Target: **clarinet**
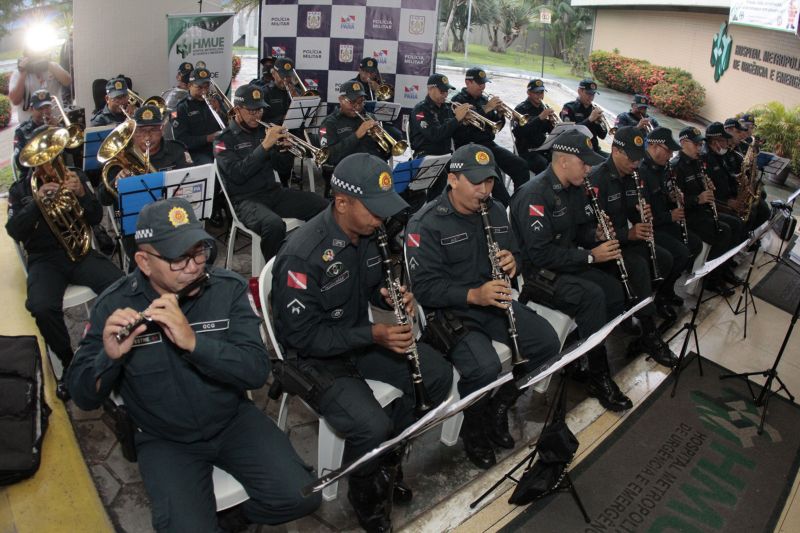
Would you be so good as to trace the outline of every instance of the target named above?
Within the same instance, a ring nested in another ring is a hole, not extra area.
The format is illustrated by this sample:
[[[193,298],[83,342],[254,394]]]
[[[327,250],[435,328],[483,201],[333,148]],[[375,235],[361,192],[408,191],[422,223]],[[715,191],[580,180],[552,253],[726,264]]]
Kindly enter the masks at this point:
[[[707,163],[702,160],[700,170],[702,182],[705,191],[712,190],[713,192],[713,184],[706,171]],[[714,222],[716,232],[721,233],[721,227],[720,227],[718,210],[716,204],[716,200],[714,198],[709,204]]]
[[[134,322],[125,326],[118,331],[115,335],[116,340],[121,343],[137,328],[146,322],[153,321],[150,317],[145,315],[142,310]],[[210,278],[210,274],[207,271],[179,291],[176,295],[179,304],[190,293],[197,288],[205,284],[206,281]]]
[[[591,203],[592,208],[606,240],[611,240],[612,236],[611,231],[607,223],[605,213],[600,207],[595,190],[591,185],[588,178],[584,178],[584,186]],[[622,283],[626,294],[626,298],[628,302],[633,302],[636,298],[629,284],[629,279],[626,266],[622,255],[616,259],[620,277]]]
[[[668,178],[666,181],[668,192],[671,198],[675,203],[678,208],[683,210],[685,207],[681,191],[677,184],[674,167],[672,165],[668,165]],[[688,232],[686,220],[684,214],[684,218],[679,221],[682,235],[682,240],[685,245],[688,245]]]
[[[492,278],[495,280],[504,280],[510,288],[510,280],[508,276],[501,267],[497,255],[500,250],[498,245],[494,239],[488,209],[486,202],[481,201],[479,210],[483,225],[484,232],[488,248],[488,254],[492,271]],[[528,359],[522,356],[518,342],[518,335],[515,316],[512,305],[510,302],[506,308],[506,312],[508,323],[508,331],[510,339],[512,358],[512,365],[517,365],[528,362]]]
[[[643,179],[639,177],[638,172],[633,170],[633,178],[635,182],[637,197],[637,202],[642,223],[648,224],[652,224],[652,219],[649,217],[645,217],[645,213],[646,201],[644,195],[644,184]],[[648,246],[651,263],[653,282],[663,281],[659,271],[654,236],[652,233],[646,240]]]
[[[386,287],[393,304],[393,310],[397,324],[403,326],[412,324],[410,318],[406,310],[400,288],[400,280],[393,275],[387,232],[382,224],[377,233],[378,248],[381,255]],[[424,385],[420,368],[418,351],[416,342],[414,340],[405,353],[415,394],[415,412],[417,417],[421,417],[432,408],[432,404]]]

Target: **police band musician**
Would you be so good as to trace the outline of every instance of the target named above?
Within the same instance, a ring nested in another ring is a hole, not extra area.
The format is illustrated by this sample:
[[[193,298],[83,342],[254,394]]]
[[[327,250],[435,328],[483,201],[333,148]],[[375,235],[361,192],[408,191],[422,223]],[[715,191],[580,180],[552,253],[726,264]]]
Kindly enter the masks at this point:
[[[573,101],[565,103],[560,113],[560,118],[565,122],[572,122],[578,125],[586,126],[591,132],[593,149],[605,157],[609,155],[600,149],[599,143],[599,139],[605,139],[608,133],[607,121],[603,118],[603,111],[598,107],[592,104],[597,93],[597,84],[591,79],[586,78],[580,81],[577,89],[578,95],[577,99]]]
[[[546,91],[543,80],[539,79],[532,79],[527,86],[527,99],[516,106],[515,110],[528,119],[524,125],[515,120],[512,124],[512,130],[518,154],[527,162],[530,171],[537,174],[545,170],[549,163],[549,152],[537,150],[545,141],[547,136],[554,128],[559,119],[554,110],[542,102]]]

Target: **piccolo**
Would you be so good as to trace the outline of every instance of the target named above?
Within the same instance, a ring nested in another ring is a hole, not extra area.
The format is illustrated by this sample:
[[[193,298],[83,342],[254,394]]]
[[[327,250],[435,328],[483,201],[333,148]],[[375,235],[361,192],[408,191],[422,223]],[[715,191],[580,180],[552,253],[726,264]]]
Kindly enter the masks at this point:
[[[127,325],[120,329],[115,335],[116,340],[121,343],[135,331],[138,327],[146,322],[151,322],[153,319],[148,316],[142,310],[134,322]],[[183,299],[196,289],[204,284],[210,278],[210,274],[206,271],[201,275],[178,292],[176,294],[179,305]]]

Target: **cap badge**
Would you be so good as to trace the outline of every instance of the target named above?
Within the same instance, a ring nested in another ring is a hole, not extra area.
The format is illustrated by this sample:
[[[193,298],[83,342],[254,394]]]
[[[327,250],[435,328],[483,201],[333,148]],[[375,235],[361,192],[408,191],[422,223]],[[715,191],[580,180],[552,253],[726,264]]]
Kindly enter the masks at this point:
[[[148,109],[145,109],[142,113],[141,118],[148,121],[153,119],[154,116],[152,111]]]
[[[198,68],[206,68],[206,62],[205,62],[201,60],[195,63],[195,67]]]
[[[597,86],[595,83],[591,83],[590,85],[590,89],[593,90],[594,90],[598,87]]]
[[[484,151],[479,151],[475,154],[475,158],[478,163],[482,165],[486,165],[490,162],[490,158],[488,154]]]
[[[535,86],[538,87],[542,86],[543,84],[541,80],[536,80],[535,82]]]
[[[637,135],[637,136],[634,137],[633,141],[636,146],[641,146],[643,145],[643,141],[642,137]]]
[[[37,96],[40,101],[45,100],[47,96],[47,94],[43,91],[39,91]]]
[[[122,89],[123,87],[123,85],[121,81],[116,81],[114,84],[114,88],[118,90]]]
[[[378,182],[379,186],[382,191],[389,191],[392,187],[392,180],[391,176],[388,172],[384,171],[379,176]]]
[[[485,78],[486,77],[486,73],[482,70],[478,72],[478,76],[481,78]]]
[[[189,71],[192,70],[192,65],[189,63],[185,63],[183,66],[183,70]]]
[[[694,128],[692,128],[692,131],[693,135],[700,135],[700,131],[698,129]]]
[[[284,70],[288,71],[292,69],[291,63],[285,62],[283,66]]]
[[[208,76],[208,72],[205,70],[201,70],[198,74],[199,77],[202,78],[207,78]]]
[[[189,219],[188,214],[184,208],[175,206],[171,209],[168,214],[168,218],[174,228],[189,223]]]
[[[252,98],[255,100],[257,100],[261,98],[261,94],[259,90],[258,91],[257,89],[252,91]]]
[[[355,81],[352,85],[352,90],[354,91],[358,91],[362,90],[360,83],[356,82]]]
[[[591,139],[587,137],[585,140],[586,146],[591,149],[592,147]]]
[[[374,61],[370,59],[371,60],[368,60],[366,64],[367,64],[368,67],[373,67],[374,65]]]
[[[446,76],[442,76],[441,79],[441,83],[444,84],[449,84],[449,81],[447,77]]]

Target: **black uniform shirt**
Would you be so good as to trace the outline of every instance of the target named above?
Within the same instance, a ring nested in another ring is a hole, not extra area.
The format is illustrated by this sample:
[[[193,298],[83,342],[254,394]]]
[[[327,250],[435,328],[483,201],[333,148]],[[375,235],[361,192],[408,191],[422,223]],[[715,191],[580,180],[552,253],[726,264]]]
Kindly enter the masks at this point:
[[[361,118],[347,116],[338,109],[333,113],[327,116],[320,130],[322,146],[327,146],[330,155],[326,164],[334,166],[345,157],[354,153],[366,153],[374,155],[385,161],[389,160],[389,155],[380,148],[370,134],[365,134],[361,139],[357,138],[355,133],[362,123]],[[401,133],[394,127],[384,124],[383,126],[394,139],[399,141],[403,138]],[[365,115],[370,119],[370,115]]]
[[[527,116],[527,121],[525,126],[521,126],[514,120],[512,131],[515,137],[516,145],[518,153],[523,154],[529,151],[533,151],[544,143],[547,134],[553,130],[554,126],[550,120],[542,120],[538,117],[546,108],[543,103],[538,106],[534,106],[528,99],[515,106],[515,110],[523,115]]]
[[[512,227],[520,242],[523,271],[527,277],[538,269],[543,268],[559,272],[575,272],[585,269],[588,265],[589,249],[581,249],[577,247],[590,248],[594,241],[594,225],[591,217],[584,188],[570,185],[564,187],[552,170],[552,165],[526,183],[515,193],[510,205]]]
[[[268,123],[282,124],[285,115],[291,102],[291,97],[288,91],[284,90],[274,84],[270,87],[265,89],[264,100],[270,107],[265,110],[261,120]]]
[[[89,126],[100,126],[114,124],[119,124],[125,121],[127,118],[124,113],[112,113],[108,107],[108,104],[92,116]]]
[[[464,120],[456,130],[453,137],[456,148],[469,143],[488,144],[494,141],[495,135],[488,126],[482,131],[477,128],[470,125]],[[475,112],[495,122],[506,120],[496,109],[488,113],[484,112],[484,106],[488,105],[489,99],[483,95],[479,98],[473,98],[467,91],[464,87],[461,91],[452,97],[452,102],[471,104]]]
[[[710,207],[705,207],[698,202],[698,197],[705,189],[703,178],[703,170],[704,162],[700,159],[693,159],[688,156],[681,150],[677,156],[670,160],[670,164],[674,171],[677,183],[684,195],[684,204],[687,214],[701,210],[710,210]]]
[[[211,156],[212,150],[212,143],[207,140],[208,135],[221,129],[204,100],[196,100],[187,95],[178,105],[176,111],[176,117],[172,122],[174,138],[185,144],[191,154],[201,153]],[[224,122],[226,117],[221,117]]]
[[[217,165],[227,191],[233,201],[266,191],[278,190],[281,186],[276,180],[270,159],[271,151],[265,150],[261,144],[265,136],[265,128],[259,125],[255,130],[248,130],[240,126],[236,121],[232,120],[229,125],[216,140],[214,145]]]
[[[375,237],[362,237],[354,245],[334,220],[331,206],[291,233],[276,257],[274,267],[272,302],[279,341],[288,349],[295,350],[300,357],[329,358],[374,344],[368,313],[368,302],[383,305],[379,291],[382,280],[381,260]]]
[[[103,348],[102,332],[108,316],[120,308],[146,309],[159,295],[139,269],[116,282],[97,298],[91,315],[90,326],[76,353],[68,374],[69,389],[76,404],[83,409],[97,409],[115,386],[120,386],[120,393],[134,422],[146,433],[176,442],[189,443],[210,439],[219,434],[237,414],[240,404],[247,401],[246,390],[259,388],[265,383],[270,367],[268,356],[259,333],[259,319],[251,302],[246,281],[237,274],[220,268],[209,267],[210,278],[199,295],[181,302],[180,307],[197,337],[195,350],[191,353],[179,348],[170,341],[159,325],[150,322],[147,330],[134,340],[134,348],[120,359],[111,360]],[[99,390],[95,387],[99,378]]]
[[[450,190],[448,185],[441,195],[423,206],[410,220],[407,227],[406,244],[410,275],[415,296],[424,308],[456,308],[467,310],[467,294],[470,289],[479,287],[492,279],[488,248],[481,218],[478,213],[464,215],[457,212],[451,203],[448,194]],[[502,204],[490,201],[489,215],[494,238],[500,249],[510,250],[519,264],[519,250]]]
[[[600,207],[608,216],[613,224],[617,239],[622,244],[628,242],[628,211],[636,204],[635,189],[630,197],[630,191],[629,184],[634,181],[630,179],[626,180],[619,173],[610,155],[605,162],[593,167],[589,177],[591,184],[597,188],[598,203]]]
[[[415,154],[430,155],[437,155],[450,154],[453,135],[460,124],[455,117],[450,105],[446,103],[438,107],[428,95],[424,100],[415,106],[410,116],[410,136],[412,149]]]
[[[599,151],[599,143],[598,138],[605,139],[607,132],[601,120],[595,121],[588,121],[589,117],[593,109],[593,105],[585,106],[577,99],[575,101],[569,102],[564,105],[560,113],[560,118],[565,122],[573,122],[579,125],[583,125],[589,128],[593,135],[592,140],[592,144],[595,151]]]
[[[646,196],[650,205],[653,218],[653,223],[655,227],[671,223],[672,219],[671,210],[676,207],[669,195],[669,189],[667,183],[669,179],[667,167],[656,164],[647,152],[638,169],[639,176],[644,180],[646,192]]]
[[[19,155],[22,150],[33,137],[33,132],[45,123],[36,124],[31,117],[20,124],[15,131],[13,143],[13,154],[14,160],[21,172],[21,178],[27,175],[30,169],[22,166],[19,160]]]
[[[736,198],[737,194],[737,187],[734,175],[729,172],[725,162],[724,157],[714,152],[709,148],[703,156],[706,166],[706,172],[711,179],[714,185],[714,195],[716,200],[723,203],[732,198]]]

